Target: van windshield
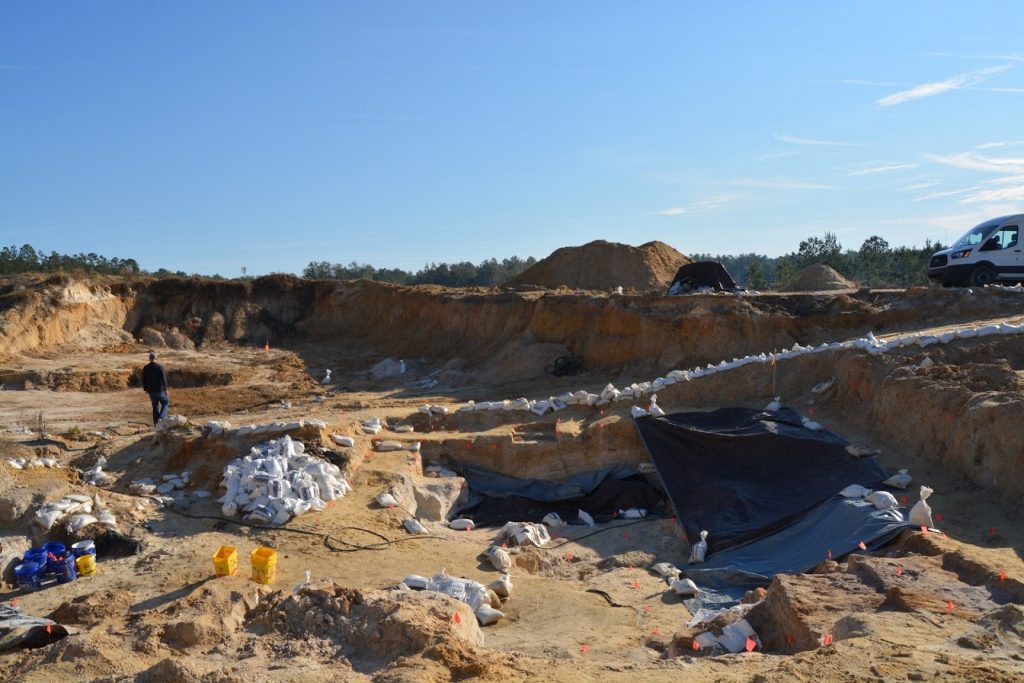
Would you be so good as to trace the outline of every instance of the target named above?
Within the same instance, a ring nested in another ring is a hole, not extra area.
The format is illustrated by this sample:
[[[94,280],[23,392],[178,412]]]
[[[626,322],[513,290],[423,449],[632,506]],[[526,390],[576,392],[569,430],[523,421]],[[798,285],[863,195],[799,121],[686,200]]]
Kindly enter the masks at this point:
[[[988,233],[990,233],[995,226],[988,222],[980,225],[969,231],[957,240],[952,246],[953,249],[972,247],[982,243]]]

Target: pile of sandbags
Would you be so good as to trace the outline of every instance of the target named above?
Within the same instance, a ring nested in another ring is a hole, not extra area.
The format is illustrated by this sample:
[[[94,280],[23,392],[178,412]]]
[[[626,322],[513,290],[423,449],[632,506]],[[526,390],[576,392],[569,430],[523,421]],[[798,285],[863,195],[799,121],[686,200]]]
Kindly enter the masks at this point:
[[[98,495],[90,496],[83,494],[68,494],[59,501],[51,503],[43,503],[37,509],[32,522],[46,531],[50,530],[55,524],[61,523],[65,524],[68,532],[73,533],[90,524],[99,523],[110,529],[118,530],[116,518]]]
[[[342,476],[338,467],[319,458],[306,454],[303,444],[286,436],[254,446],[248,455],[233,461],[224,468],[221,485],[227,491],[220,499],[224,516],[233,516],[240,513],[245,514],[245,519],[278,525],[286,523],[291,517],[300,515],[312,510],[321,511],[326,507],[326,503],[343,496],[352,490],[349,484]]]
[[[487,587],[480,583],[468,579],[453,577],[441,572],[429,578],[417,575],[409,575],[401,582],[400,587],[418,590],[427,590],[445,594],[470,606],[480,624],[485,626],[494,623],[505,616],[499,609],[503,600],[510,598],[512,585],[510,577],[507,573]]]

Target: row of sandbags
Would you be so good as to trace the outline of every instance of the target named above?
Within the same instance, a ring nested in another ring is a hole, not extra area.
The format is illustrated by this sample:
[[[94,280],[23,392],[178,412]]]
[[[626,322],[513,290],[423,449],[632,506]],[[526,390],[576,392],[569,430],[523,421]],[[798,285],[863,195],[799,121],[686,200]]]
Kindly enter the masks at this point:
[[[840,342],[825,343],[815,346],[804,346],[798,343],[777,353],[760,353],[687,370],[674,370],[649,382],[634,383],[624,389],[616,389],[611,383],[597,394],[582,389],[541,400],[532,400],[525,398],[497,401],[468,402],[459,408],[457,412],[506,411],[529,411],[541,415],[563,409],[571,405],[585,405],[599,408],[618,401],[637,401],[649,393],[653,393],[679,382],[688,381],[751,364],[764,364],[810,354],[843,350],[861,350],[871,353],[881,353],[899,348],[914,346],[922,348],[935,344],[947,344],[955,340],[996,335],[1014,335],[1024,333],[1024,325],[1001,323],[963,327],[937,334],[906,334],[884,341],[879,339],[870,331],[863,337]]]
[[[59,501],[40,504],[32,521],[46,532],[59,523],[65,524],[68,532],[73,533],[90,524],[99,523],[114,530],[118,529],[116,517],[107,507],[105,503],[98,494],[91,496],[83,494],[67,494]]]

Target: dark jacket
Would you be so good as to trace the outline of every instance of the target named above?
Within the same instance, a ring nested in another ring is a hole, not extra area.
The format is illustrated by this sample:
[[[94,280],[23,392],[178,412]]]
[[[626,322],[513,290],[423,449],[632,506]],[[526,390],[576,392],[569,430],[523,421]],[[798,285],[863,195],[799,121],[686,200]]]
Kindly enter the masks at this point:
[[[154,361],[150,361],[144,368],[142,372],[142,385],[144,390],[150,394],[166,392],[167,386],[166,374],[162,366]]]

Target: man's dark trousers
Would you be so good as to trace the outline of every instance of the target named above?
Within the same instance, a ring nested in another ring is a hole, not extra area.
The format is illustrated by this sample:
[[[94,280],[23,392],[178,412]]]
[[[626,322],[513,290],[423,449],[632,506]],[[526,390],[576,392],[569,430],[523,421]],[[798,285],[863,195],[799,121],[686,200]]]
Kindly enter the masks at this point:
[[[154,426],[160,419],[167,417],[169,402],[168,392],[164,391],[149,394],[152,404]]]

